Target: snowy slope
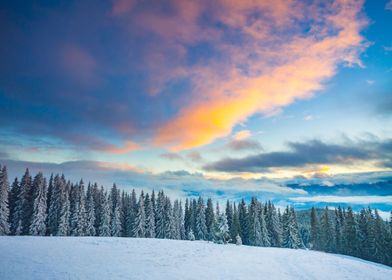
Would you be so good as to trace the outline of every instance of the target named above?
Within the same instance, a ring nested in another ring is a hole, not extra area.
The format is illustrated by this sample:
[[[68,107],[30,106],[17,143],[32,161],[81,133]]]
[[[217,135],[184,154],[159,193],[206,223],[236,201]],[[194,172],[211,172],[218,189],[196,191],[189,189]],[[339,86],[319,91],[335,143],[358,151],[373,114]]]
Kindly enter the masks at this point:
[[[264,279],[378,279],[392,279],[392,268],[350,257],[302,250],[297,250],[226,245],[220,245],[204,242],[199,242],[150,239],[74,237],[0,237],[0,280],[13,279],[115,279]]]

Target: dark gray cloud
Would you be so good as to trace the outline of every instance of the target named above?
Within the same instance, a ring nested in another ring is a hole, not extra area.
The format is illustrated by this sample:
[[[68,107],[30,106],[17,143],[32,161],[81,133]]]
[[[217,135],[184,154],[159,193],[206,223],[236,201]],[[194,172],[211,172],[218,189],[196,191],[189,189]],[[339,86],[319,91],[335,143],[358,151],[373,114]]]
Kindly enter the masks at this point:
[[[227,143],[226,147],[230,149],[235,151],[252,150],[262,150],[262,147],[259,142],[252,140],[247,139],[243,139],[241,140],[233,140],[228,143]]]
[[[382,141],[362,141],[355,143],[350,143],[345,145],[341,144],[328,144],[318,140],[313,140],[305,142],[292,142],[288,143],[289,151],[262,153],[237,159],[231,158],[225,158],[216,162],[204,166],[204,170],[227,172],[264,172],[273,167],[301,167],[310,164],[322,164],[345,163],[349,163],[356,160],[365,160],[372,159],[379,160],[381,166],[384,161],[388,163],[387,159],[391,158],[392,154],[392,139]]]

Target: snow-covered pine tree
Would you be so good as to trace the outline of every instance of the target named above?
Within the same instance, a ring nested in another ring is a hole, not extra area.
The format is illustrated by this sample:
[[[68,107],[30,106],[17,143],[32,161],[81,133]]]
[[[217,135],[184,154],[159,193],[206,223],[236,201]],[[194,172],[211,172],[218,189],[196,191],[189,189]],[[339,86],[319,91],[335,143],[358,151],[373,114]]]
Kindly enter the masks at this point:
[[[135,230],[134,228],[136,215],[137,215],[138,208],[138,204],[135,190],[133,189],[131,193],[129,204],[129,210],[128,221],[127,223],[128,227],[127,231],[129,232],[130,236],[135,237],[134,234]]]
[[[143,190],[140,195],[137,209],[137,213],[134,222],[134,236],[138,238],[144,238],[145,236],[145,231],[146,219],[144,205],[144,197]]]
[[[33,207],[32,186],[32,179],[30,174],[29,169],[26,169],[24,176],[22,178],[20,186],[21,187],[22,201],[22,233],[23,235],[27,235],[29,234],[30,226],[32,218]]]
[[[241,238],[243,242],[243,244],[247,245],[249,244],[249,240],[248,219],[247,207],[244,201],[244,199],[242,199],[238,206],[238,215],[239,219],[240,227],[239,233]]]
[[[116,236],[117,237],[121,236],[122,229],[121,218],[121,206],[120,193],[115,184],[114,184],[111,190],[111,203],[112,201],[111,210],[111,230],[112,236]]]
[[[185,240],[186,238],[185,228],[184,221],[184,214],[182,206],[182,202],[180,200],[179,207],[179,215],[180,231],[180,238],[181,240]]]
[[[311,221],[310,226],[311,226],[310,231],[310,248],[314,250],[316,250],[320,249],[319,244],[319,225],[316,211],[314,207],[311,208],[311,213],[310,217]]]
[[[150,238],[154,238],[155,236],[155,216],[153,206],[148,193],[147,193],[145,197],[145,213],[146,217],[145,232],[145,237]]]
[[[169,198],[170,197],[165,196],[164,215],[165,227],[164,225],[165,231],[165,236],[164,238],[168,239],[172,239],[174,238],[175,228],[174,218],[173,214],[173,210],[171,202]]]
[[[19,183],[17,178],[15,178],[15,180],[12,186],[11,193],[12,193],[13,207],[11,214],[11,234],[14,235],[20,235],[22,232],[23,207],[23,194]]]
[[[269,233],[271,246],[276,247],[281,247],[282,239],[282,227],[275,206],[270,202],[272,201],[268,201],[265,208],[266,209],[265,214],[268,232]]]
[[[321,221],[320,225],[321,229],[320,233],[320,246],[323,251],[328,252],[332,252],[334,249],[334,239],[333,228],[331,224],[331,221],[329,217],[329,211],[328,207],[326,207],[321,217]]]
[[[15,178],[11,186],[11,188],[9,194],[9,217],[10,233],[11,235],[15,235],[15,231],[16,225],[15,227],[14,217],[16,214],[16,205],[17,207],[19,193],[20,191],[18,178]]]
[[[89,184],[87,189],[86,200],[86,220],[87,218],[86,225],[86,234],[89,236],[95,236],[96,234],[95,225],[94,227],[95,221],[95,210],[93,194],[93,187]]]
[[[104,193],[103,188],[100,189],[97,184],[98,183],[94,183],[93,188],[93,193],[94,207],[95,219],[94,226],[96,235],[99,235],[99,231],[101,223],[102,211],[103,202],[102,204],[103,191]]]
[[[5,166],[2,168],[0,164],[0,235],[7,235],[10,233],[9,216],[9,203],[8,205],[9,197],[9,186],[8,179],[7,170]]]
[[[231,231],[233,219],[233,207],[230,201],[228,199],[226,203],[226,208],[225,212],[228,223],[230,233]],[[235,236],[230,239],[235,240],[236,236]],[[208,203],[207,201],[207,205],[208,207]],[[207,229],[208,231],[208,227],[207,225]],[[212,205],[212,202],[211,203]]]
[[[80,236],[84,236],[88,235],[87,230],[87,222],[86,203],[86,197],[85,193],[83,180],[81,180],[79,184],[79,205],[77,217],[77,235]]]
[[[46,234],[47,204],[46,200],[47,198],[47,190],[45,178],[40,171],[34,178],[33,185],[33,206],[32,221],[30,227],[30,235],[36,235],[43,236]]]
[[[232,225],[230,229],[230,235],[232,240],[237,240],[237,236],[239,236],[239,232],[240,226],[238,213],[237,208],[235,203],[233,203],[233,216]],[[241,242],[242,244],[242,239]]]
[[[344,237],[344,253],[353,256],[357,256],[358,254],[358,249],[356,245],[357,244],[358,236],[358,226],[353,211],[351,207],[348,207],[345,218]]]
[[[214,225],[214,242],[218,243],[219,244],[226,244],[231,241],[228,227],[227,220],[225,213],[221,213],[217,212],[215,216],[216,217]]]
[[[165,208],[164,210],[165,204],[165,200],[164,195],[162,191],[159,191],[156,203],[156,211],[155,215],[156,221],[156,237],[159,238],[165,238],[165,219],[164,214]]]
[[[180,204],[178,200],[175,200],[173,206],[173,216],[174,230],[172,238],[173,239],[181,240],[181,224],[182,223],[180,219],[181,218],[180,211]]]
[[[343,251],[343,235],[344,221],[344,217],[342,209],[339,205],[337,209],[335,209],[335,240],[336,252],[338,253],[342,253]]]
[[[207,201],[207,206],[205,214],[206,218],[206,220],[207,240],[212,241],[213,241],[214,235],[214,222],[215,218],[214,211],[213,203],[211,198],[210,197]],[[229,200],[228,203],[229,205]],[[226,212],[227,214],[227,209]],[[230,229],[230,224],[229,227]]]
[[[69,233],[69,229],[70,211],[70,207],[69,194],[71,186],[70,182],[68,182],[65,187],[63,192],[62,190],[61,195],[61,203],[59,215],[58,228],[56,235],[61,236],[67,236]]]
[[[283,247],[288,248],[298,249],[299,248],[303,248],[302,240],[301,239],[299,234],[298,227],[294,210],[294,208],[287,206],[282,218],[283,222]]]
[[[128,232],[129,227],[128,224],[130,213],[130,198],[129,194],[123,191],[122,194],[121,201],[122,199],[121,206],[121,214],[122,232],[122,236],[127,237],[131,236],[131,234],[132,233]]]
[[[205,207],[203,199],[200,196],[198,199],[196,217],[196,232],[195,236],[197,240],[206,240],[207,238],[206,215],[205,217]]]
[[[248,213],[248,229],[249,235],[248,237],[249,245],[254,246],[263,246],[261,238],[261,232],[260,221],[258,215],[259,213],[257,201],[255,197],[252,197]]]
[[[267,228],[267,224],[266,224],[264,211],[263,207],[260,206],[259,209],[260,228],[261,236],[261,240],[262,246],[267,247],[271,246],[270,235]]]
[[[52,192],[50,202],[48,215],[47,219],[48,233],[50,235],[57,235],[58,232],[59,222],[60,213],[62,204],[62,195],[65,189],[65,181],[64,177],[60,177],[58,174],[54,177],[53,181]]]
[[[99,229],[99,236],[109,236],[111,235],[110,226],[110,207],[111,203],[110,200],[110,196],[108,199],[108,196],[106,192],[104,194],[103,192],[102,201],[103,205],[102,206],[102,210],[101,223]]]

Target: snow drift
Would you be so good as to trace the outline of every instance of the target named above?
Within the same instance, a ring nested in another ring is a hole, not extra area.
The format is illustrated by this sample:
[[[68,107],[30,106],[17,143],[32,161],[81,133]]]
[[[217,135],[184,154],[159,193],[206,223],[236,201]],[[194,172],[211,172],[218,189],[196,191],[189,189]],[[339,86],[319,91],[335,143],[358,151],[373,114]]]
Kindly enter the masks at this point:
[[[392,279],[392,268],[378,264],[351,257],[311,251],[276,248],[268,248],[228,245],[219,245],[202,241],[185,241],[153,239],[82,237],[20,237],[2,236],[0,240],[0,280],[15,279],[129,279],[265,279],[378,279]]]

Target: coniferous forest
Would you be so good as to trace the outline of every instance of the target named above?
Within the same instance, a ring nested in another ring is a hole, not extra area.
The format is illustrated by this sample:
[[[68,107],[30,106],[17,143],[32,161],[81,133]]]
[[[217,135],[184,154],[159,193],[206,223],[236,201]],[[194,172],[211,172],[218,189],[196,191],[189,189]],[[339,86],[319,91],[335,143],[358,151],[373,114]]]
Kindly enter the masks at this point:
[[[194,240],[205,240],[222,244],[231,243],[255,246],[301,249],[309,249],[349,255],[392,266],[392,214],[389,222],[383,220],[376,210],[369,208],[363,209],[358,213],[354,213],[351,207],[331,210],[313,208],[309,211],[297,211],[288,205],[283,212],[269,201],[263,203],[254,196],[248,204],[243,199],[239,202],[227,201],[226,205],[220,205],[209,199],[205,201],[202,197],[189,199],[172,201],[163,191],[137,194],[134,189],[130,192],[120,191],[114,184],[109,191],[98,184],[73,183],[66,179],[64,175],[52,175],[48,180],[41,172],[33,176],[28,169],[20,179],[16,178],[10,185],[5,166],[0,167],[0,235],[74,236],[105,236]]]

